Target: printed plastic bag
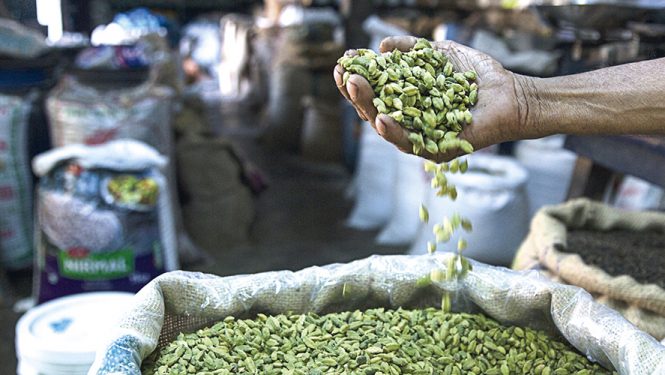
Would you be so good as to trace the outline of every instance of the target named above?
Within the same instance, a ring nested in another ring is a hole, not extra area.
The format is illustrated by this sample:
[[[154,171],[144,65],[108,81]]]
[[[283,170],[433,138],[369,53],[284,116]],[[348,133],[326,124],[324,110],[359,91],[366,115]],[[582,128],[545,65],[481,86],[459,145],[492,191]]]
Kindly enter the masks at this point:
[[[171,203],[166,180],[161,170],[166,166],[166,159],[148,146],[137,141],[119,140],[100,146],[73,145],[55,149],[37,156],[33,162],[33,167],[40,180],[37,192],[37,220],[36,247],[38,252],[35,266],[37,299],[40,303],[62,296],[84,292],[109,290],[135,292],[161,273],[177,268],[176,241]]]
[[[72,78],[66,78],[48,95],[47,106],[50,131],[54,146],[58,147],[73,144],[100,144],[119,139],[134,139],[145,143],[155,148],[158,152],[171,160],[175,157],[172,137],[171,120],[173,105],[173,90],[165,86],[158,85],[151,79],[138,86],[106,90],[100,90],[80,83]],[[178,237],[178,250],[183,262],[195,262],[202,259],[203,255],[200,250],[193,246],[182,225],[181,212],[175,193],[176,189],[176,175],[175,166],[171,163],[166,170],[165,174],[169,183]]]
[[[436,268],[444,267],[450,254],[437,254],[433,256],[376,256],[350,263],[308,268],[298,272],[285,271],[226,277],[220,277],[198,273],[175,272],[161,276],[136,294],[132,308],[124,314],[112,336],[99,350],[89,375],[139,375],[142,360],[172,340],[181,332],[192,332],[230,316],[248,318],[260,313],[269,314],[314,312],[318,314],[379,307],[406,308],[437,306],[444,291],[453,292],[453,311],[482,312],[503,323],[541,329],[562,337],[581,352],[609,368],[614,368],[622,375],[652,375],[665,373],[665,347],[647,334],[640,331],[615,312],[594,302],[589,294],[579,288],[551,282],[534,273],[526,274],[473,262],[473,270],[459,282],[451,281],[420,287],[416,281]]]

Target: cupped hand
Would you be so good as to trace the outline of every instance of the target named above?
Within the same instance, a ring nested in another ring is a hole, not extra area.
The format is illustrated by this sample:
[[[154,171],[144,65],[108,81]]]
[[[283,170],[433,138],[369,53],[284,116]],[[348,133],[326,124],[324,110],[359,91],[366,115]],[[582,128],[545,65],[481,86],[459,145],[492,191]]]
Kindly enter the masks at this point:
[[[519,95],[520,85],[514,74],[504,69],[500,63],[483,53],[454,42],[446,41],[431,43],[433,47],[444,53],[457,71],[475,70],[477,74],[478,94],[477,104],[471,108],[473,119],[471,124],[465,126],[459,137],[471,143],[476,150],[498,143],[520,138],[521,129]],[[352,103],[361,118],[371,124],[381,137],[397,146],[402,151],[412,153],[412,145],[408,138],[408,132],[393,119],[385,114],[379,114],[373,104],[374,92],[369,83],[363,76],[352,74],[344,86],[343,82],[344,68],[338,64],[334,71],[335,81],[342,95]],[[384,52],[395,50],[408,51],[415,45],[417,37],[390,37],[383,40],[379,51]],[[462,150],[451,150],[445,153],[433,155],[423,151],[421,156],[437,162],[446,162],[464,153]]]

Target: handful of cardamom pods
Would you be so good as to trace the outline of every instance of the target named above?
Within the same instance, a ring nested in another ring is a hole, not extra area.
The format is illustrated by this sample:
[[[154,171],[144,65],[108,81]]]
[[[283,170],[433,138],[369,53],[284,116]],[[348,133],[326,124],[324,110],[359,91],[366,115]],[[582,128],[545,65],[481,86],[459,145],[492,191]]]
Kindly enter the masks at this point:
[[[413,153],[420,155],[424,149],[434,155],[451,150],[460,149],[467,153],[473,152],[473,147],[468,141],[459,139],[457,136],[464,126],[473,122],[470,107],[476,104],[478,96],[478,85],[474,82],[477,77],[476,71],[456,72],[452,64],[442,52],[437,50],[426,39],[419,39],[412,49],[406,53],[396,50],[379,55],[370,49],[358,49],[356,55],[347,54],[339,59],[338,63],[344,68],[344,84],[352,74],[358,74],[367,79],[374,90],[376,96],[373,103],[378,112],[390,116],[409,132],[409,139],[413,146]]]

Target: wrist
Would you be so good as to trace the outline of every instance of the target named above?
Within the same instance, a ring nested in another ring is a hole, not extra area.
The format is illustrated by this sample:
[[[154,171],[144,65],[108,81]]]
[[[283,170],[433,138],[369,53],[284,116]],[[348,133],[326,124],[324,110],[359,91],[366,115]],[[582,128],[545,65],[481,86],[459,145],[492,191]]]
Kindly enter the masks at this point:
[[[517,107],[516,120],[520,139],[530,139],[539,138],[553,134],[544,122],[546,106],[542,98],[544,97],[540,83],[542,83],[542,79],[517,74],[513,74]]]

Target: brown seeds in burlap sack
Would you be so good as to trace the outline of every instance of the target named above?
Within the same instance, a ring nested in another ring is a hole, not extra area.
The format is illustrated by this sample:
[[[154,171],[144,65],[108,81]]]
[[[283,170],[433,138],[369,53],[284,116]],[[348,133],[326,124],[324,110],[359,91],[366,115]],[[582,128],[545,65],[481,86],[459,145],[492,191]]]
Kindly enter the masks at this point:
[[[665,233],[665,214],[652,212],[628,212],[583,199],[579,199],[557,206],[546,207],[539,212],[532,221],[530,233],[519,250],[512,268],[521,270],[526,269],[544,270],[567,283],[582,287],[594,295],[597,300],[617,310],[635,325],[659,339],[665,338],[665,289],[655,283],[643,284],[630,275],[612,275],[599,267],[586,263],[580,255],[569,252],[575,250],[569,247],[568,233],[577,230],[588,230],[596,232],[622,231],[638,234],[645,232]],[[607,253],[608,258],[603,261],[626,262],[633,262],[634,260],[611,259],[611,255]]]

